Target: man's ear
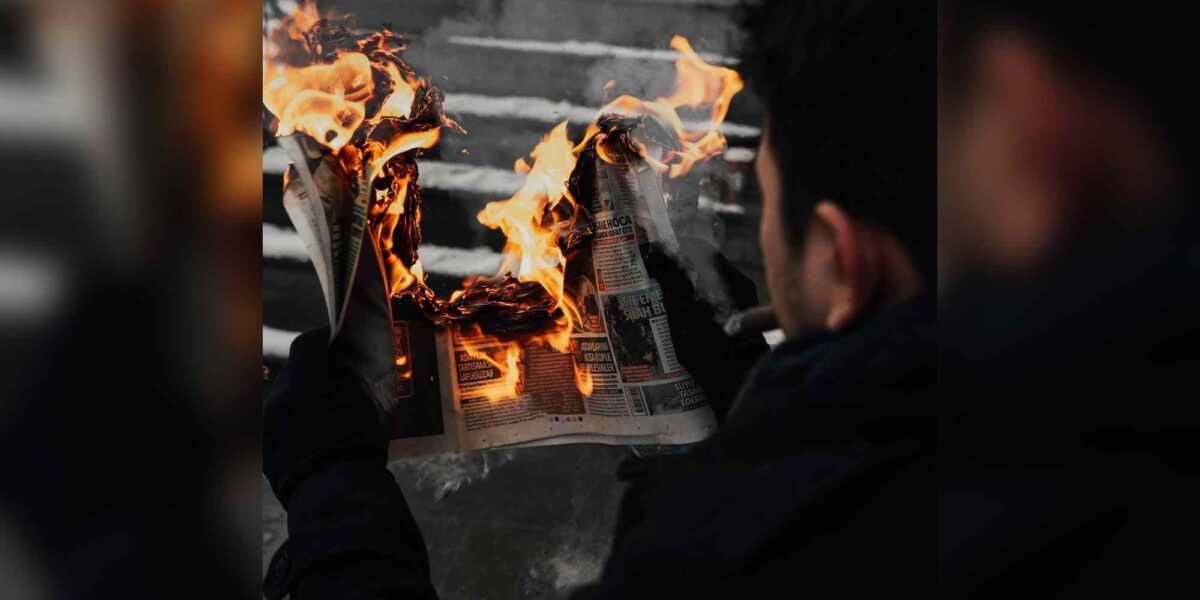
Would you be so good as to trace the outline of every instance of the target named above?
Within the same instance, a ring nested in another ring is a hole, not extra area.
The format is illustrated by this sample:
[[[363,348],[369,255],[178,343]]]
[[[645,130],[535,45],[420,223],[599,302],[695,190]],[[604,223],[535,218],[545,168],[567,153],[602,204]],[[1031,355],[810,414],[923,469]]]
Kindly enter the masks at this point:
[[[836,332],[844,329],[854,322],[872,302],[878,287],[880,273],[878,252],[870,231],[857,225],[853,218],[835,203],[828,199],[817,202],[813,213],[816,224],[826,231],[834,245],[834,258],[830,280],[833,284],[829,298],[829,307],[824,326],[829,330]]]

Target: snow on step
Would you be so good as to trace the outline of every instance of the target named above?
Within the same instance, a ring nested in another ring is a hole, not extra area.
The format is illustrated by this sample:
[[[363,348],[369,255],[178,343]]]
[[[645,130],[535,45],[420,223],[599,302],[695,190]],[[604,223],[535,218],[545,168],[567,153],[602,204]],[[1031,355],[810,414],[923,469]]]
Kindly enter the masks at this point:
[[[447,93],[443,107],[448,113],[481,117],[497,118],[501,117],[544,122],[550,124],[558,123],[565,119],[575,123],[586,124],[591,123],[598,115],[599,107],[580,105],[537,97],[519,96],[497,96],[462,93]],[[736,137],[758,137],[761,133],[761,128],[747,125],[725,122],[720,127],[720,131],[727,136]],[[690,130],[700,131],[708,128],[708,123],[685,121],[684,126]]]
[[[290,346],[293,341],[301,332],[297,332],[277,329],[264,324],[262,333],[263,353],[263,358],[285,358],[289,355]]]
[[[446,39],[451,44],[475,47],[576,56],[650,60],[673,61],[680,56],[674,49],[654,49],[612,45],[599,42],[571,40],[563,41],[552,41],[509,39],[489,37],[451,36]],[[711,53],[697,52],[698,57],[711,64],[722,64],[731,65],[737,63],[736,59]]]
[[[488,248],[460,248],[424,243],[420,245],[420,262],[426,273],[460,277],[467,277],[475,275],[491,275],[496,273],[500,266],[502,255]],[[309,258],[299,234],[293,230],[267,223],[263,224],[263,257],[268,258],[301,261],[308,262]]]

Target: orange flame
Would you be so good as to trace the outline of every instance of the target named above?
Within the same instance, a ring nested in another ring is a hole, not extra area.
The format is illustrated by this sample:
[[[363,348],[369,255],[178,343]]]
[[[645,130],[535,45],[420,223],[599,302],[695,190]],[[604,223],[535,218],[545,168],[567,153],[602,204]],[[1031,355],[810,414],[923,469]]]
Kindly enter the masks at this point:
[[[590,396],[594,388],[594,382],[591,372],[585,369],[581,369],[578,365],[574,365],[574,378],[576,387],[583,396]]]
[[[498,370],[505,384],[490,388],[483,394],[492,401],[512,396],[519,373],[514,372],[522,344],[544,343],[560,352],[570,352],[570,336],[579,320],[578,312],[564,292],[564,277],[566,261],[558,242],[563,225],[555,209],[560,202],[569,202],[573,210],[576,205],[567,188],[567,181],[576,163],[575,146],[567,136],[567,123],[563,122],[551,130],[531,152],[532,166],[520,158],[514,165],[515,172],[527,174],[523,186],[510,198],[488,203],[477,216],[478,221],[489,228],[501,230],[507,238],[503,260],[496,278],[510,274],[522,282],[535,282],[542,286],[562,310],[554,326],[547,332],[529,335],[520,341],[503,341],[487,335],[475,328],[475,333],[502,347],[508,360],[504,363],[476,354],[479,350],[465,345],[472,356],[486,360]],[[590,394],[590,375],[587,382]]]
[[[520,392],[520,366],[521,348],[518,343],[498,343],[500,359],[494,358],[492,354],[497,350],[496,340],[486,334],[475,324],[460,330],[458,341],[470,357],[489,363],[500,375],[499,380],[478,391],[491,402],[516,397]]]
[[[674,91],[668,96],[649,101],[626,95],[620,96],[602,109],[600,113],[616,113],[628,116],[650,115],[672,130],[678,137],[682,148],[660,162],[654,156],[647,154],[644,158],[674,178],[687,174],[695,163],[718,154],[725,148],[726,139],[719,129],[727,114],[732,98],[745,86],[735,70],[708,64],[700,59],[685,37],[675,35],[669,44],[681,55],[675,60],[676,78]],[[699,128],[684,122],[677,112],[680,108],[698,109],[709,106],[708,122]],[[595,132],[590,127],[586,139]]]
[[[305,33],[313,27],[320,19],[315,2],[303,1],[289,14],[280,21],[279,27],[291,40],[302,40]]]
[[[415,98],[416,90],[424,83],[419,80],[411,83],[394,64],[388,63],[385,68],[392,82],[398,82],[380,110],[379,117],[393,117],[406,118],[410,115]]]
[[[299,132],[305,133],[336,151],[346,144],[364,120],[366,103],[373,85],[369,58],[357,53],[342,54],[333,64],[295,67],[269,61],[265,68],[264,81],[264,104],[279,120],[277,134],[281,136]]]
[[[373,140],[369,141],[366,152],[368,157],[368,161],[373,177],[378,176],[385,164],[396,156],[417,148],[430,148],[436,144],[440,136],[440,128],[434,128],[423,131],[417,131],[400,134],[385,142]]]
[[[426,117],[421,125],[410,122],[419,90],[432,91],[427,79],[415,76],[398,55],[404,48],[403,39],[388,30],[350,39],[349,49],[337,49],[334,62],[297,65],[320,54],[320,43],[309,39],[323,22],[313,2],[302,2],[292,13],[284,17],[270,33],[264,51],[263,105],[278,119],[276,135],[283,136],[302,132],[336,153],[347,173],[357,178],[360,189],[382,176],[388,162],[405,153],[434,146],[440,138],[440,127],[431,126]],[[393,234],[407,203],[408,177],[388,172],[399,180],[381,190],[374,190],[370,212],[373,226],[385,262],[390,290],[394,295],[424,283],[424,276],[418,263],[408,267],[393,253]]]
[[[514,163],[514,171],[526,175],[523,186],[509,199],[489,203],[477,216],[480,223],[505,233],[504,259],[497,275],[511,274],[523,282],[538,282],[556,301],[562,314],[550,331],[527,336],[521,342],[500,340],[486,335],[476,327],[474,333],[489,340],[489,345],[499,345],[512,360],[503,362],[492,359],[475,346],[469,350],[472,356],[486,360],[499,371],[505,384],[488,389],[484,395],[494,401],[514,395],[517,373],[513,373],[522,343],[544,343],[560,352],[569,352],[571,332],[582,320],[569,295],[564,295],[565,259],[558,244],[561,226],[555,209],[560,202],[568,202],[577,209],[566,183],[584,146],[600,129],[591,123],[579,144],[572,143],[567,134],[567,125],[564,121],[552,129],[531,152],[532,165],[520,158]],[[744,87],[740,77],[734,70],[704,63],[683,36],[674,36],[670,46],[681,54],[676,61],[675,90],[668,96],[648,101],[624,94],[606,105],[599,114],[617,113],[629,116],[646,115],[654,117],[675,133],[681,146],[679,150],[663,153],[642,148],[644,159],[671,177],[686,175],[695,163],[720,153],[727,143],[719,128],[727,114],[732,97]],[[592,373],[576,365],[573,370],[576,386],[583,395],[590,395],[595,387]],[[684,123],[677,110],[685,107],[692,110],[708,107],[708,121],[698,127],[693,123]],[[597,146],[598,152],[604,159],[603,146]],[[605,87],[606,94],[614,83],[610,81]],[[456,292],[450,299],[456,299],[462,292]]]
[[[510,199],[488,203],[477,216],[480,223],[492,229],[500,229],[507,237],[503,260],[497,276],[510,273],[523,282],[533,281],[541,284],[554,299],[562,299],[565,259],[558,245],[558,223],[543,224],[543,216],[548,208],[553,209],[558,202],[565,200],[574,204],[567,190],[566,182],[575,165],[576,157],[572,150],[574,146],[567,135],[567,125],[565,121],[554,128],[531,153],[535,163],[531,167],[519,160],[516,171],[528,170],[524,184]]]
[[[417,77],[398,56],[403,42],[388,30],[357,39],[358,49],[339,49],[332,63],[299,65],[284,60],[278,49],[264,47],[264,106],[278,119],[277,136],[303,132],[336,153],[347,172],[357,176],[359,189],[371,194],[371,232],[384,258],[391,295],[412,294],[432,301],[419,260],[407,266],[395,250],[398,224],[413,227],[420,219],[419,203],[408,203],[414,170],[388,166],[389,162],[413,150],[430,148],[439,141],[441,127],[412,123],[415,104],[435,101],[439,124],[462,130],[440,112],[440,95],[425,78]],[[555,321],[551,327],[515,340],[503,340],[487,334],[476,323],[458,327],[457,338],[467,354],[496,368],[499,378],[481,391],[489,400],[515,397],[521,390],[520,365],[523,345],[541,343],[561,352],[570,352],[571,335],[582,319],[569,294],[564,293],[566,260],[558,241],[579,209],[566,184],[587,141],[600,132],[593,122],[579,143],[571,142],[565,121],[552,129],[531,152],[532,164],[517,159],[513,170],[526,176],[523,186],[510,198],[489,203],[476,215],[479,222],[506,235],[504,258],[496,278],[510,274],[521,283],[538,283],[555,303]],[[685,38],[675,35],[670,44],[678,53],[674,92],[651,102],[626,95],[609,102],[600,112],[652,116],[678,137],[679,148],[667,150],[641,148],[645,160],[672,178],[686,174],[696,162],[721,152],[726,140],[719,130],[733,96],[743,87],[737,72],[702,62]],[[307,49],[310,35],[322,21],[313,3],[304,2],[268,35],[268,44],[295,44]],[[574,366],[574,381],[581,394],[590,395],[595,387],[591,371]],[[708,123],[694,124],[679,117],[679,108],[691,114],[708,107]],[[375,186],[376,178],[391,177],[386,186]],[[461,289],[451,296],[450,303],[464,295]],[[605,85],[605,97],[614,84]]]
[[[413,265],[411,270],[406,267],[403,262],[395,258],[392,252],[394,245],[394,231],[405,209],[405,203],[403,199],[407,196],[407,191],[410,180],[406,177],[401,177],[392,185],[395,191],[396,200],[386,203],[383,214],[379,217],[378,232],[378,242],[382,256],[393,258],[384,262],[387,270],[389,290],[390,295],[395,295],[407,289],[418,282],[424,282],[424,275],[419,263]]]

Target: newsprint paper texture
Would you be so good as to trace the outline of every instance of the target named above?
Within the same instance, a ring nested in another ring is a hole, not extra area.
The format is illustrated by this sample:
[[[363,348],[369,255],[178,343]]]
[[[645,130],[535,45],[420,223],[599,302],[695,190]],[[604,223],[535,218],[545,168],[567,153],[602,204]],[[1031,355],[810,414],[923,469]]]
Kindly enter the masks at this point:
[[[293,158],[296,185],[284,193],[289,216],[304,240],[324,289],[332,330],[357,334],[353,368],[391,426],[393,458],[498,447],[565,443],[684,444],[707,438],[717,427],[703,390],[676,359],[660,285],[648,273],[643,258],[651,243],[672,252],[677,246],[657,173],[637,156],[619,165],[596,159],[583,167],[595,194],[581,199],[595,222],[594,236],[567,254],[565,293],[571,294],[584,319],[572,334],[570,354],[534,342],[522,348],[517,396],[496,400],[487,399],[483,392],[502,384],[500,372],[487,361],[471,358],[456,330],[435,327],[405,300],[356,301],[353,318],[343,320],[353,294],[376,293],[386,299],[378,246],[357,220],[366,212],[354,205],[356,194],[320,189],[324,197],[347,196],[345,210],[330,209],[309,168],[320,162],[285,144]],[[575,385],[575,368],[592,375],[593,389],[585,396]],[[385,312],[391,331],[364,333],[361,321],[381,323]],[[331,223],[343,217],[348,223],[333,237]],[[352,286],[344,267],[355,273]],[[502,362],[500,345],[492,348]]]

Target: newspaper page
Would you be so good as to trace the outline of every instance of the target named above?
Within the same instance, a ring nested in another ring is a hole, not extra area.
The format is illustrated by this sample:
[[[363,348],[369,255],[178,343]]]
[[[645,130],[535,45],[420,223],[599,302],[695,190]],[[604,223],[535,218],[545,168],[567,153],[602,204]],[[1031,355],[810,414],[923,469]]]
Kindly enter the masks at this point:
[[[307,152],[299,136],[279,137],[279,143],[292,161],[287,173],[283,203],[289,218],[305,245],[306,250],[315,268],[323,294],[331,333],[336,321],[338,306],[335,297],[333,243],[329,218],[320,199],[320,193],[313,179],[309,161],[320,160],[320,153]]]
[[[670,252],[679,249],[666,209],[660,176],[641,157],[629,156],[625,162],[591,161],[584,172],[591,192],[581,199],[595,224],[591,239],[573,248],[566,257],[565,286],[582,318],[571,335],[570,352],[560,352],[539,341],[522,344],[517,362],[516,393],[498,398],[495,389],[510,389],[491,362],[477,357],[481,351],[502,365],[506,348],[490,338],[471,338],[456,328],[438,328],[412,303],[387,296],[377,240],[364,233],[366,218],[366,185],[350,182],[331,155],[303,146],[303,140],[280,138],[293,161],[285,193],[285,208],[307,247],[321,283],[334,336],[341,332],[355,351],[353,362],[391,431],[393,457],[465,451],[508,445],[545,445],[566,443],[679,444],[703,440],[716,429],[715,419],[701,388],[676,358],[661,287],[647,271],[643,258],[652,244]],[[358,305],[354,322],[342,327],[350,303]],[[591,386],[579,386],[576,373],[590,378]],[[369,258],[359,259],[365,245]]]
[[[343,325],[363,244],[368,216],[369,191],[372,172],[368,169],[364,179],[356,181],[345,173],[337,157],[301,135],[280,137],[279,142],[291,160],[284,197],[285,209],[303,241],[317,271],[325,300],[332,338],[339,333]]]
[[[703,440],[716,428],[715,419],[701,388],[676,358],[660,287],[647,272],[642,256],[648,244],[674,240],[668,221],[655,219],[649,203],[664,202],[655,172],[640,159],[619,165],[596,160],[590,174],[599,192],[590,199],[589,211],[596,224],[594,236],[567,255],[566,286],[583,318],[571,336],[571,352],[561,353],[536,341],[520,348],[518,394],[498,399],[489,397],[488,392],[506,388],[500,371],[488,361],[468,353],[465,342],[503,365],[505,348],[497,342],[492,345],[452,328],[436,332],[438,393],[443,403],[441,428],[429,438],[394,440],[392,454],[402,456],[449,449],[463,451],[507,445],[544,445],[573,442],[682,444]],[[591,376],[591,393],[581,392],[575,378],[576,369]],[[404,321],[401,331],[410,331],[413,323]]]

